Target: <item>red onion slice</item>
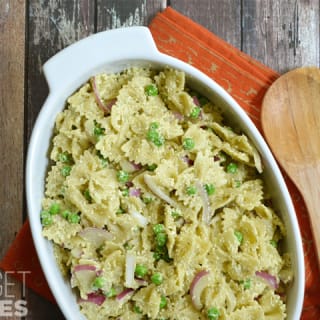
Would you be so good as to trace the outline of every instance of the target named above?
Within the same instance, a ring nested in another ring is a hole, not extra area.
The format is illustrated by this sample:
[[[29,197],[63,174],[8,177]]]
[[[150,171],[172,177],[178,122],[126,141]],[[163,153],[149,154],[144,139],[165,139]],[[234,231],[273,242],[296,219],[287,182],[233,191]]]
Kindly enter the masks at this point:
[[[106,298],[104,295],[95,293],[90,293],[87,295],[87,299],[81,299],[80,298],[79,303],[84,302],[88,302],[93,303],[99,306],[102,305]]]
[[[199,107],[200,105],[200,103],[197,97],[198,96],[193,96],[192,98],[195,105]]]
[[[279,285],[277,281],[276,277],[264,271],[256,271],[255,275],[261,278],[267,282],[271,288],[275,289],[274,290],[278,288]]]
[[[124,290],[116,296],[116,300],[120,302],[121,301],[122,301],[127,297],[130,295],[132,295],[134,293],[134,289],[128,288]]]
[[[192,166],[194,163],[195,162],[186,155],[185,155],[181,158],[188,166]]]
[[[132,165],[135,170],[136,171],[140,170],[142,167],[142,165],[140,163],[136,164],[135,162],[131,162]]]
[[[115,98],[113,99],[112,99],[107,103],[106,108],[111,112],[113,106],[117,101],[117,99]]]
[[[200,310],[202,307],[201,299],[201,295],[204,289],[207,287],[208,283],[209,271],[203,270],[198,273],[197,273],[192,282],[190,288],[190,293],[192,301],[193,304],[196,309]]]
[[[111,110],[111,108],[108,103],[107,107],[106,104],[105,106],[100,96],[99,92],[97,88],[96,82],[96,78],[94,75],[91,79],[91,82],[94,94],[95,99],[98,106],[104,113],[105,114],[109,114]]]
[[[148,282],[146,280],[139,278],[135,278],[135,280],[137,283],[139,287],[144,287],[148,286]]]
[[[129,191],[129,195],[135,197],[140,197],[141,195],[141,190],[138,188],[130,188]]]
[[[183,121],[184,120],[184,116],[180,113],[178,112],[174,112],[173,114],[176,120],[177,119],[179,121]]]
[[[85,265],[76,265],[74,268],[74,272],[85,271],[96,271],[96,266],[87,264],[83,264]]]

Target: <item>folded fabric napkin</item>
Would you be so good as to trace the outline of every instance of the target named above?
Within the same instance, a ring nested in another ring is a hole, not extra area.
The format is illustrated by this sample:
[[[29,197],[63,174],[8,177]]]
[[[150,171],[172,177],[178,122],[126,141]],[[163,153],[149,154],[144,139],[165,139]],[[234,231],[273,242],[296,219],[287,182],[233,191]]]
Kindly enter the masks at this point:
[[[262,99],[270,84],[280,75],[225,42],[201,26],[169,7],[163,12],[157,15],[150,24],[150,29],[158,48],[162,52],[191,64],[209,76],[228,91],[248,114],[255,124],[261,131],[260,116],[260,111]],[[293,200],[297,215],[303,240],[305,256],[306,274],[306,287],[303,313],[301,319],[306,320],[320,319],[320,277],[307,211],[303,201],[298,191],[286,176],[286,181]],[[27,220],[0,264],[0,268],[6,271],[28,271],[32,272],[25,277],[26,285],[49,300],[55,301],[47,284],[39,263],[36,252],[34,248],[29,226]],[[22,273],[15,272],[15,276],[22,281]]]

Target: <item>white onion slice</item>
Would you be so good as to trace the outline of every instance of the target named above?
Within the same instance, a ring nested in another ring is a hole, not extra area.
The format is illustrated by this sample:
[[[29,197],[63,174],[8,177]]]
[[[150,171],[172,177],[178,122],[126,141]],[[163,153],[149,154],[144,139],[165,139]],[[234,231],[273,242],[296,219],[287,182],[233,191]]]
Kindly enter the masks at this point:
[[[177,207],[178,206],[177,203],[161,190],[154,182],[152,177],[146,174],[144,176],[144,180],[147,185],[152,192],[160,198],[166,202],[173,207]]]
[[[251,147],[253,148],[253,157],[255,166],[258,172],[261,173],[263,172],[263,167],[260,155],[256,148],[255,147]]]
[[[208,195],[203,185],[198,181],[197,184],[197,189],[198,187],[200,197],[202,201],[203,207],[202,221],[207,224],[210,224],[210,221],[212,217],[212,211],[211,209],[209,200]]]
[[[134,274],[136,266],[136,256],[131,253],[132,252],[127,252],[126,256],[125,273],[125,286],[128,288],[133,288],[135,285],[135,279]]]
[[[198,273],[197,273],[192,282],[190,288],[190,293],[192,302],[195,308],[199,310],[202,308],[201,297],[201,295],[203,291],[208,285],[208,283],[209,271],[203,270]]]
[[[273,289],[277,289],[279,285],[278,284],[276,277],[264,271],[256,271],[255,275],[261,278],[267,282],[269,286]]]
[[[109,241],[113,239],[113,235],[109,232],[101,228],[87,227],[79,232],[78,235],[83,239],[91,243],[96,247],[100,247],[105,241]]]
[[[128,298],[130,294],[131,296],[134,292],[134,289],[128,288],[124,290],[116,296],[116,300],[120,302],[121,301],[123,301],[127,296]]]
[[[104,295],[95,293],[90,293],[87,295],[87,299],[80,299],[79,302],[88,302],[93,303],[99,306],[102,305],[106,298]]]
[[[133,211],[132,210],[131,215],[138,224],[139,226],[144,228],[145,227],[146,227],[148,223],[148,219],[141,214],[141,213],[137,211]]]

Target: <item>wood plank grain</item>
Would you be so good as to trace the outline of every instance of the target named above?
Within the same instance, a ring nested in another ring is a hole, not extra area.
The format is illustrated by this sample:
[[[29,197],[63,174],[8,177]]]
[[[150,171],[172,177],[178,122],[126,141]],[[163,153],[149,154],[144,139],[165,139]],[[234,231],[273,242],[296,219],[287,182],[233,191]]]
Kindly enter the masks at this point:
[[[133,0],[129,1],[125,0],[97,0],[97,32],[101,31],[111,29],[122,27],[126,27],[136,25],[148,25],[150,21],[154,16],[158,12],[162,10],[166,3],[166,1],[154,0]]]
[[[42,73],[42,65],[52,56],[60,50],[80,39],[86,37],[94,32],[94,23],[95,5],[93,1],[87,0],[57,1],[53,0],[29,0],[29,38],[27,67],[28,71],[27,78],[28,82],[27,121],[27,138],[29,138],[32,127],[39,110],[48,94],[48,90],[47,85]]]
[[[1,209],[0,240],[1,245],[0,250],[0,258],[2,258],[13,240],[22,223],[23,201],[23,149],[24,137],[23,133],[24,127],[24,59],[25,45],[24,41],[25,27],[25,6],[24,2],[13,0],[11,1],[5,0],[0,2],[0,108],[1,112],[0,123],[1,134],[0,145],[1,151],[0,155],[1,171],[0,197]],[[2,289],[0,295],[0,300],[9,300],[14,302],[21,299],[21,285],[17,282],[10,278],[3,272],[0,273],[0,285]],[[1,315],[1,319],[19,319],[19,316],[15,316],[9,311]],[[5,289],[9,289],[7,293]]]
[[[280,72],[284,72],[296,67],[306,65],[315,65],[319,66],[319,0],[279,0],[261,1],[243,0],[243,15],[242,19],[243,31],[242,40],[243,38],[242,49],[248,54],[272,68]]]
[[[241,48],[241,0],[232,0],[228,1],[214,0],[201,0],[203,1],[193,0],[184,1],[178,0],[170,0],[170,6],[185,15],[189,17],[231,44],[238,48]]]
[[[88,0],[56,1],[54,0],[30,0],[28,12],[29,16],[27,66],[27,102],[26,115],[27,119],[26,130],[27,141],[28,141],[35,119],[48,93],[47,85],[42,73],[42,66],[46,60],[52,56],[58,51],[80,39],[89,35],[94,32],[95,10],[95,2]],[[53,305],[30,290],[27,290],[26,295],[29,308],[29,313],[26,319],[49,319],[56,320],[64,318],[57,306]]]

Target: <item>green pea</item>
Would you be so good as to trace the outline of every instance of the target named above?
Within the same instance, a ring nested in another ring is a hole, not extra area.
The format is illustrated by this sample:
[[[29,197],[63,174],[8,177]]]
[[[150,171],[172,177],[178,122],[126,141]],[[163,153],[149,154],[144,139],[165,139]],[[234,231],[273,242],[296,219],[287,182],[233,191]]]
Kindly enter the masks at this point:
[[[147,140],[152,142],[153,143],[157,146],[159,147],[163,145],[165,141],[164,137],[157,131],[149,130],[147,133]]]
[[[59,159],[61,162],[66,163],[70,162],[72,158],[70,154],[68,152],[64,152],[59,154]]]
[[[195,147],[195,143],[192,138],[186,138],[184,139],[182,144],[184,149],[186,150],[190,150],[194,148]]]
[[[165,296],[161,296],[160,307],[160,309],[162,309],[166,307],[167,305],[167,300]]]
[[[129,173],[125,172],[127,171],[120,170],[119,172],[118,170],[117,177],[119,182],[124,183],[128,182],[129,178]]]
[[[53,203],[50,207],[49,211],[51,215],[54,215],[59,213],[60,211],[60,207],[59,203]]]
[[[148,85],[145,88],[145,92],[147,95],[148,96],[157,96],[158,94],[158,89],[156,85],[152,84]]]
[[[165,228],[163,224],[156,224],[153,226],[153,230],[155,234],[157,234],[161,233],[165,231]]]
[[[72,168],[70,167],[72,166],[65,165],[67,166],[63,166],[61,169],[61,175],[65,177],[69,176]]]
[[[163,277],[161,273],[154,273],[151,277],[151,279],[152,283],[153,283],[157,285],[161,285],[163,281]]]
[[[70,213],[67,218],[67,220],[71,223],[76,224],[80,222],[80,216],[76,213]]]
[[[156,234],[156,242],[157,246],[161,247],[165,246],[165,245],[167,241],[167,235],[164,233],[160,233]]]
[[[51,213],[45,210],[42,210],[40,214],[41,222],[43,226],[48,226],[52,224],[53,223],[53,219],[51,214],[49,214]]]
[[[207,314],[209,320],[217,320],[219,318],[220,314],[219,310],[215,307],[211,307],[213,308],[208,309]]]
[[[214,194],[215,190],[215,188],[213,184],[205,184],[205,189],[208,195],[210,195]]]
[[[64,210],[61,214],[63,218],[67,219],[68,217],[71,213],[70,211],[66,210]]]
[[[92,285],[94,290],[96,290],[100,289],[105,285],[106,281],[107,280],[103,277],[99,276],[100,277],[96,277],[94,280]]]
[[[187,186],[186,193],[189,195],[195,195],[197,191],[196,187],[194,186],[189,186],[188,188]]]
[[[197,107],[193,108],[189,116],[194,119],[198,118],[200,114],[201,110],[200,107]]]
[[[227,172],[233,174],[237,173],[238,167],[236,163],[230,163],[227,167]]]
[[[141,264],[137,264],[135,270],[135,275],[138,277],[142,278],[146,275],[148,271],[147,267]]]

